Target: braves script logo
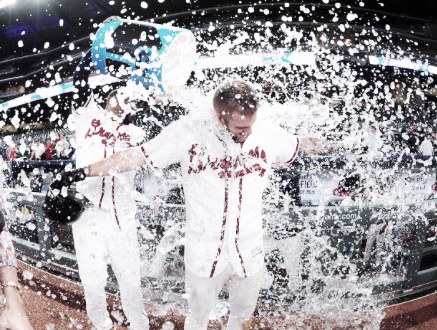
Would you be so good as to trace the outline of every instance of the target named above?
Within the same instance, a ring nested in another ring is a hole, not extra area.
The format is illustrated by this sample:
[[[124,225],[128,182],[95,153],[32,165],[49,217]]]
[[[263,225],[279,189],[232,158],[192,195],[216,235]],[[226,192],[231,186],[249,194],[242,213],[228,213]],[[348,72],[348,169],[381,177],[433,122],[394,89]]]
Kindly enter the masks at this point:
[[[205,170],[206,168],[210,168],[214,170],[218,170],[218,174],[221,178],[226,177],[230,178],[234,176],[237,177],[241,177],[248,174],[256,172],[262,177],[266,171],[265,166],[267,163],[265,150],[260,151],[258,147],[246,154],[241,153],[235,157],[228,156],[222,159],[215,158],[205,154],[205,148],[196,144],[191,147],[189,151],[191,165],[189,167],[188,174],[194,174]]]
[[[114,133],[109,132],[102,127],[101,124],[100,120],[94,118],[91,122],[91,128],[89,128],[85,136],[85,138],[91,137],[96,135],[102,137],[102,144],[106,145],[107,146],[114,146],[117,139],[118,140],[123,142],[127,142],[129,148],[131,146],[129,142],[130,141],[130,137],[128,134],[124,133],[116,132],[118,133],[117,137]]]

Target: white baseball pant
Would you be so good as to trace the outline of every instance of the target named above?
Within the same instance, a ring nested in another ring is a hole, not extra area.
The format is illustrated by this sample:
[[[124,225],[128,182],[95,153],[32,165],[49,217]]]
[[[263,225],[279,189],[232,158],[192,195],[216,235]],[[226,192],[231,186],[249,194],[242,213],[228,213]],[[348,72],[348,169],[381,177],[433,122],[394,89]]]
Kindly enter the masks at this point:
[[[222,274],[212,278],[198,277],[187,269],[185,270],[185,290],[187,294],[188,312],[185,322],[184,330],[206,330],[208,325],[209,315],[214,306],[220,291],[224,285],[228,288],[229,295],[230,315],[227,330],[241,330],[244,322],[250,320],[255,309],[263,278],[264,268],[261,268],[255,275],[244,278],[238,276],[233,270],[230,264]]]
[[[107,263],[111,265],[118,282],[123,309],[132,330],[149,330],[149,320],[143,313],[143,299],[141,287],[140,262],[135,215],[134,210],[117,213],[119,218],[123,217],[122,228],[119,228],[112,211],[94,208],[84,212],[79,220],[72,225],[73,229],[75,247],[79,270],[79,274],[84,288],[87,313],[94,326],[98,330],[107,330],[112,329],[112,322],[107,311],[107,299],[105,289],[107,282]]]

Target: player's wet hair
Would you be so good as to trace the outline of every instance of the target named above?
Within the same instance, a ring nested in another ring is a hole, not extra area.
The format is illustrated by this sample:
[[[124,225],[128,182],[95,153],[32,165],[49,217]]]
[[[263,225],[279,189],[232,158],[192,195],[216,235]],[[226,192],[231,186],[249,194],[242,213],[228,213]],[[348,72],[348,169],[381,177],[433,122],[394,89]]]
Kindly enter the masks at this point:
[[[251,115],[257,111],[259,103],[259,99],[256,92],[250,84],[241,80],[233,80],[235,81],[228,82],[217,88],[213,98],[213,105],[216,112],[231,111],[237,109],[242,110],[244,114]]]

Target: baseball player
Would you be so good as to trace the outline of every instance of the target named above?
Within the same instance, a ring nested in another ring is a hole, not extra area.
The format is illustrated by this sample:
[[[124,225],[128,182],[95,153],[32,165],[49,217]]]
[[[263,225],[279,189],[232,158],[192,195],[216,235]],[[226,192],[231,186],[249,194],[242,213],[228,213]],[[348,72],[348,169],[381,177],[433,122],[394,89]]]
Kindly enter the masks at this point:
[[[292,162],[299,154],[324,154],[339,148],[334,145],[322,144],[319,140],[311,138],[297,138],[278,127],[256,122],[258,101],[255,91],[247,82],[236,80],[220,86],[214,94],[212,116],[207,118],[207,110],[202,118],[191,120],[188,116],[169,125],[154,139],[138,147],[114,154],[105,160],[77,170],[63,173],[60,182],[67,185],[73,177],[107,175],[112,172],[124,172],[147,164],[153,167],[161,168],[173,163],[181,163],[182,180],[186,204],[185,285],[189,309],[185,322],[185,330],[207,329],[208,317],[223,285],[227,285],[231,311],[228,326],[228,330],[249,329],[252,314],[255,308],[262,278],[264,257],[262,221],[262,193],[268,180],[271,164],[275,162]]]
[[[80,276],[84,289],[88,316],[97,330],[105,330],[112,329],[113,324],[108,314],[105,288],[107,280],[107,263],[111,265],[118,282],[123,309],[132,330],[144,330],[149,328],[147,318],[143,313],[143,299],[141,287],[140,264],[137,230],[139,223],[135,217],[136,205],[133,194],[135,170],[123,174],[102,176],[88,179],[77,183],[77,190],[86,196],[93,203],[94,207],[84,212],[72,226],[74,241]],[[135,110],[135,106],[122,90],[118,89],[110,94],[105,110],[92,102],[78,110],[75,118],[76,152],[76,166],[84,166],[106,158],[118,151],[128,148],[142,140],[143,132],[139,127],[122,123],[126,115]]]

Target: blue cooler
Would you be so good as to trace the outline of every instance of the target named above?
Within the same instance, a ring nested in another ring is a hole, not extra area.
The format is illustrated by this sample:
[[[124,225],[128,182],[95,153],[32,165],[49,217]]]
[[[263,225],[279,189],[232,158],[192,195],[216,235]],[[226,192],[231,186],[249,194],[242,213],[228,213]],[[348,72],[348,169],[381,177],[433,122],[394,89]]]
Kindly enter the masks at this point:
[[[189,30],[168,26],[120,19],[107,23],[97,31],[96,36],[91,48],[92,60],[96,69],[103,74],[107,74],[123,80],[133,80],[138,84],[142,84],[145,88],[158,87],[164,92],[169,92],[173,89],[185,85],[190,76],[197,58],[196,51],[196,42],[194,34]]]

